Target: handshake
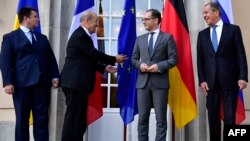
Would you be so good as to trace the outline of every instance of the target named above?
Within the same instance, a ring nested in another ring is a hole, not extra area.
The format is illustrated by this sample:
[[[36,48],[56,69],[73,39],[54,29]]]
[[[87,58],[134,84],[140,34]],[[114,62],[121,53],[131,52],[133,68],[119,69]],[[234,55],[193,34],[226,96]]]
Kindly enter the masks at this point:
[[[120,56],[119,54],[115,56],[116,60],[116,63],[122,63],[126,61],[128,59],[126,55],[121,54]]]
[[[121,55],[123,54],[119,55],[119,54],[115,56],[116,60],[116,63],[123,63],[124,62],[128,59],[126,55]],[[108,65],[107,65],[105,69],[107,72],[112,73],[116,73],[117,71],[117,67],[116,66]]]

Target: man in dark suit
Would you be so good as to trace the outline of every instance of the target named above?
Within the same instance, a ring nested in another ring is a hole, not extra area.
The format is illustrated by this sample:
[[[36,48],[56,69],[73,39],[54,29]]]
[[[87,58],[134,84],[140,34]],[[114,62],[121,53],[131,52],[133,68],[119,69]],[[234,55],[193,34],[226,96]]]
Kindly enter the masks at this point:
[[[203,15],[205,20],[209,27],[200,32],[198,36],[197,45],[197,63],[199,82],[201,88],[207,99],[206,107],[207,105],[209,123],[210,139],[212,141],[221,141],[221,127],[220,110],[220,106],[222,103],[224,114],[224,124],[229,124],[234,125],[235,123],[238,90],[246,88],[248,79],[248,70],[246,56],[241,33],[239,26],[223,23],[221,19],[221,13],[219,7],[217,3],[212,2],[205,5]]]
[[[19,29],[16,30],[4,35],[3,38],[1,53],[1,61],[2,59],[1,67],[3,82],[3,86],[6,93],[13,96],[16,118],[15,141],[29,141],[29,117],[32,109],[34,124],[33,128],[34,138],[37,141],[49,141],[48,126],[48,113],[50,102],[50,89],[52,85],[54,88],[58,87],[59,75],[58,66],[49,42],[46,36],[34,31],[34,30],[38,25],[39,18],[35,8],[22,8],[18,14],[18,18],[21,25]]]
[[[150,32],[140,36],[136,40],[136,41],[133,53],[131,58],[133,66],[139,71],[136,87],[137,88],[138,110],[139,115],[138,128],[138,141],[148,141],[149,121],[150,111],[153,105],[155,111],[157,124],[156,141],[166,141],[167,119],[167,104],[169,84],[169,69],[173,67],[177,64],[178,60],[176,45],[172,35],[164,33],[159,30],[159,25],[161,22],[161,16],[160,12],[154,9],[148,9],[142,19],[145,29]]]
[[[67,46],[67,53],[64,66],[61,75],[61,86],[65,94],[66,98],[66,103],[67,107],[64,122],[62,136],[62,141],[83,141],[83,136],[87,127],[86,122],[86,116],[88,100],[88,96],[93,90],[94,85],[95,81],[96,71],[104,72],[105,70],[112,73],[116,72],[116,70],[113,66],[115,62],[120,63],[125,61],[126,56],[120,55],[115,56],[117,57],[107,55],[99,51],[95,48],[92,40],[89,34],[95,33],[98,25],[98,17],[95,13],[91,12],[87,12],[81,16],[80,21],[80,26],[74,31],[69,39]]]

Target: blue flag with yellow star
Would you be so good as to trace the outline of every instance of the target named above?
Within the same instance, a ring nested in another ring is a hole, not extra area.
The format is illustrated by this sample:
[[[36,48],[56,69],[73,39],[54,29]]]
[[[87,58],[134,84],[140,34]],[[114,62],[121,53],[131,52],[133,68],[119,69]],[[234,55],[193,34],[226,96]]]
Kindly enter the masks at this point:
[[[118,38],[118,53],[121,54],[127,55],[128,59],[123,63],[118,65],[118,101],[120,109],[120,114],[123,120],[124,124],[128,124],[134,120],[134,115],[138,114],[137,103],[136,84],[137,74],[137,70],[132,66],[131,61],[131,57],[133,50],[136,38],[136,15],[135,4],[135,0],[125,0],[124,11],[124,15],[123,15],[119,33]]]

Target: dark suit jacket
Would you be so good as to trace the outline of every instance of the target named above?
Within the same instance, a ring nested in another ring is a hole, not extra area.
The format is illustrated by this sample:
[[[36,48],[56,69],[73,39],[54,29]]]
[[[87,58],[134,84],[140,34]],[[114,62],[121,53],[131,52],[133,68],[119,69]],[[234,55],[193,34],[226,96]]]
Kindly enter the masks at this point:
[[[51,85],[52,78],[59,78],[58,66],[54,55],[48,40],[46,36],[36,32],[35,33],[37,44],[36,48],[32,46],[29,40],[21,29],[16,30],[4,35],[2,44],[1,53],[1,68],[3,80],[3,87],[9,84],[13,84],[15,86],[20,88],[32,85],[38,83],[40,76],[45,84]]]
[[[168,73],[170,68],[174,67],[177,64],[178,60],[177,50],[175,42],[172,35],[166,33],[160,32],[159,32],[154,48],[152,56],[149,55],[148,46],[148,34],[145,34],[138,37],[136,41],[132,56],[131,58],[133,66],[139,71],[136,87],[139,88],[143,88],[146,84],[149,74],[151,74],[152,86],[155,88],[164,88],[168,89],[169,87],[169,75]],[[140,67],[142,63],[146,63],[149,67],[150,66],[154,64],[157,64],[160,71],[160,72],[156,73],[144,73],[140,72]]]
[[[248,72],[246,56],[241,33],[239,26],[228,24],[224,24],[222,29],[221,38],[219,43],[217,52],[214,51],[210,35],[210,27],[207,28],[200,32],[198,36],[197,49],[197,65],[199,81],[199,85],[202,82],[207,82],[209,89],[213,89],[215,81],[216,74],[217,72],[218,80],[220,85],[224,90],[229,89],[235,89],[238,85],[238,80],[240,79],[248,81]]]
[[[93,89],[95,78],[96,71],[98,70],[101,72],[103,72],[106,66],[100,63],[115,65],[116,58],[112,56],[107,55],[101,52],[100,52],[95,48],[92,40],[81,26],[75,30],[72,34],[68,42],[67,47],[67,53],[64,66],[62,71],[61,74],[61,87],[71,88],[80,91],[91,92]]]

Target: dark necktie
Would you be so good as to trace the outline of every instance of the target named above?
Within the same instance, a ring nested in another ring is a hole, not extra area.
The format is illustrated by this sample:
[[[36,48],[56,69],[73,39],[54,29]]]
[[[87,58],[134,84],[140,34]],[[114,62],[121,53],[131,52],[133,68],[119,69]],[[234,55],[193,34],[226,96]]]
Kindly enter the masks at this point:
[[[152,56],[153,50],[153,38],[154,32],[150,32],[152,33],[148,33],[152,36],[150,38],[148,48],[149,46],[149,52],[150,56]]]
[[[217,25],[216,25],[212,27],[212,41],[213,47],[215,51],[216,52],[217,52],[218,46],[217,34],[216,29]]]
[[[37,46],[36,41],[34,37],[34,35],[35,35],[33,31],[30,31],[32,39],[32,46],[35,47]]]

